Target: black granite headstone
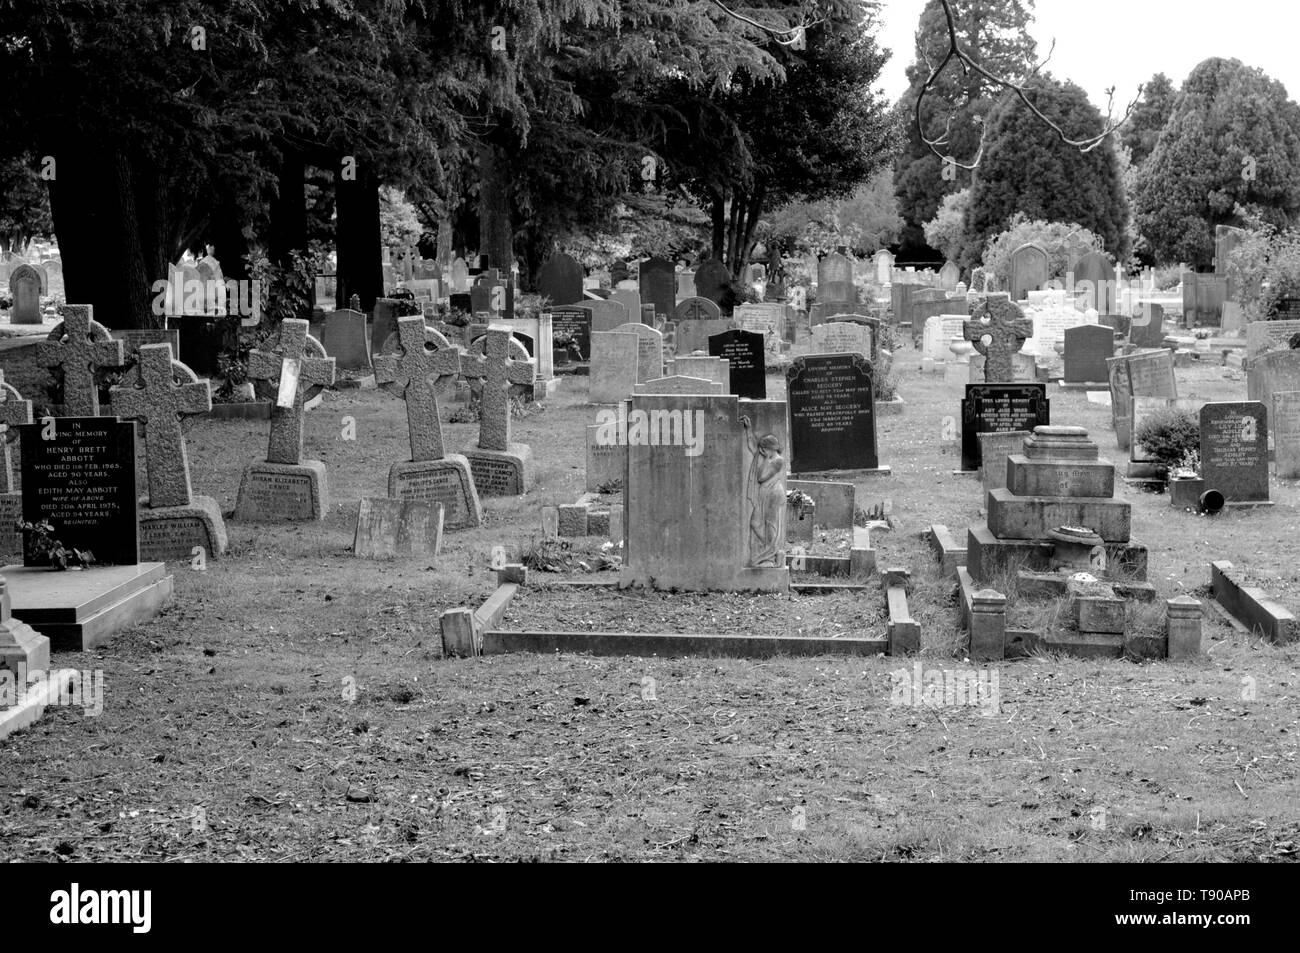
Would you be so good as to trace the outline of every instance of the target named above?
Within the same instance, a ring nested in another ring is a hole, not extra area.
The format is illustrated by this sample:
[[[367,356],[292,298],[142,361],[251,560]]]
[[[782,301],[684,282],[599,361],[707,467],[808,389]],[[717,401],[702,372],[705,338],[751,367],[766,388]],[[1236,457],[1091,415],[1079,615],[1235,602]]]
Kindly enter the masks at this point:
[[[28,522],[49,521],[53,536],[66,547],[93,552],[95,564],[133,565],[139,562],[138,502],[136,472],[136,423],[111,417],[63,417],[20,426],[22,454],[22,518]],[[47,565],[35,557],[32,532],[24,533],[24,566]]]
[[[1068,383],[1104,382],[1108,380],[1108,371],[1106,362],[1114,356],[1114,330],[1106,325],[1083,325],[1064,329],[1064,380]]]
[[[589,360],[591,351],[590,339],[592,315],[589,309],[575,307],[551,308],[553,338],[557,341],[573,340],[577,345],[583,360]]]
[[[742,398],[766,400],[765,348],[763,334],[741,330],[731,330],[708,337],[708,352],[711,357],[722,358],[730,361],[730,393]]]
[[[1046,385],[1042,383],[986,383],[982,384],[966,384],[966,396],[962,401],[962,471],[976,471],[981,467],[981,461],[978,434],[1017,431],[1022,430],[1032,432],[1036,426],[1050,425],[1050,402],[1046,395]]]
[[[856,353],[798,356],[787,370],[787,397],[790,417],[791,473],[805,473],[832,470],[877,469],[879,465],[877,450],[872,364]]]
[[[643,303],[653,304],[657,320],[671,320],[675,309],[677,280],[673,263],[665,259],[654,257],[641,263],[639,273],[639,291]]]
[[[1210,402],[1200,409],[1200,441],[1201,475],[1206,490],[1218,490],[1227,502],[1257,502],[1269,500],[1269,471],[1267,409],[1264,403],[1256,401],[1237,402]]]

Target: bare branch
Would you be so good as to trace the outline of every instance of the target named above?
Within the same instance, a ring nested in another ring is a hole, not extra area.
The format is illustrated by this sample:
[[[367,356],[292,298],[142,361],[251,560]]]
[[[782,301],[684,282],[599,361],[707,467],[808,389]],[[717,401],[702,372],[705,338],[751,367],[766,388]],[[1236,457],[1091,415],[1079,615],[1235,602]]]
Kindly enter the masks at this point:
[[[709,0],[713,5],[728,16],[742,23],[760,30],[772,36],[779,45],[795,47],[805,42],[806,31],[811,27],[823,23],[824,19],[809,20],[803,19],[799,25],[783,29],[772,27],[761,23],[745,15],[728,8],[721,0]]]

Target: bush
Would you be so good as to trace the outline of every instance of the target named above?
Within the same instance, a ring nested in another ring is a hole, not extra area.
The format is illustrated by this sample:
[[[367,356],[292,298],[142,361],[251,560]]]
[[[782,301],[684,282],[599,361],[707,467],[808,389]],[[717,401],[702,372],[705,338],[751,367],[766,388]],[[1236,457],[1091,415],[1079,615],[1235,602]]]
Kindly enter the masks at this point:
[[[1267,320],[1276,316],[1278,305],[1282,298],[1300,298],[1300,232],[1278,231],[1271,226],[1264,225],[1250,231],[1229,257],[1228,272],[1237,290],[1237,298],[1246,321]]]
[[[1020,212],[1010,222],[1009,228],[990,239],[984,251],[983,262],[986,271],[991,271],[1003,288],[1009,287],[1011,255],[1018,247],[1031,242],[1038,244],[1048,255],[1049,277],[1064,277],[1072,261],[1091,251],[1104,251],[1102,240],[1090,231],[1073,223],[1051,222],[1040,220],[1030,221]]]
[[[1149,451],[1159,464],[1170,469],[1183,465],[1191,458],[1191,454],[1199,452],[1200,438],[1200,429],[1198,416],[1190,411],[1168,408],[1150,415],[1143,420],[1135,435],[1135,440]]]

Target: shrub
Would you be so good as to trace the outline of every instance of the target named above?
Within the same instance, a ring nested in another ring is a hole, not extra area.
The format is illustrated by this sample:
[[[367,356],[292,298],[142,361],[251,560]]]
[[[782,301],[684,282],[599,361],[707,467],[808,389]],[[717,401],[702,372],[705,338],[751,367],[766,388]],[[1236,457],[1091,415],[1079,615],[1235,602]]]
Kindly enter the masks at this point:
[[[1300,298],[1300,232],[1279,231],[1266,224],[1250,231],[1229,257],[1229,275],[1237,289],[1237,300],[1247,321],[1271,319],[1276,316],[1279,302],[1284,298]]]
[[[1018,247],[1031,242],[1038,244],[1048,255],[1049,277],[1063,277],[1069,268],[1070,262],[1091,251],[1104,251],[1104,242],[1092,232],[1073,223],[1051,222],[1041,220],[1029,221],[1021,212],[1011,219],[1008,229],[990,239],[984,251],[983,262],[986,271],[991,271],[1003,288],[1009,287],[1011,255]]]
[[[1159,464],[1167,468],[1176,468],[1189,459],[1192,452],[1199,453],[1200,431],[1198,416],[1191,412],[1170,407],[1152,414],[1143,420],[1135,435],[1137,442],[1147,449]]]

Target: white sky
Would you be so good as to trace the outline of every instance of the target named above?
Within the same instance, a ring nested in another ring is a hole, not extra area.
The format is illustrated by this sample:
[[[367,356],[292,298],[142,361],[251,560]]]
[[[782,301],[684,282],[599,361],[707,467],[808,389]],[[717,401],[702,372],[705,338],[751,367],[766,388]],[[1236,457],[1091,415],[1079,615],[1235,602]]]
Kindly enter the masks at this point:
[[[1296,53],[1294,5],[1274,0],[1037,0],[1031,33],[1039,42],[1039,56],[1045,55],[1054,37],[1057,43],[1048,68],[1055,76],[1072,80],[1088,92],[1094,103],[1105,112],[1105,88],[1115,86],[1115,111],[1119,114],[1133,97],[1137,87],[1157,72],[1164,72],[1177,88],[1196,64],[1212,56],[1236,58],[1283,83],[1293,100],[1300,91],[1300,57]],[[880,85],[892,103],[906,90],[905,68],[914,60],[914,35],[925,0],[881,0],[879,43],[894,53],[882,72]]]

